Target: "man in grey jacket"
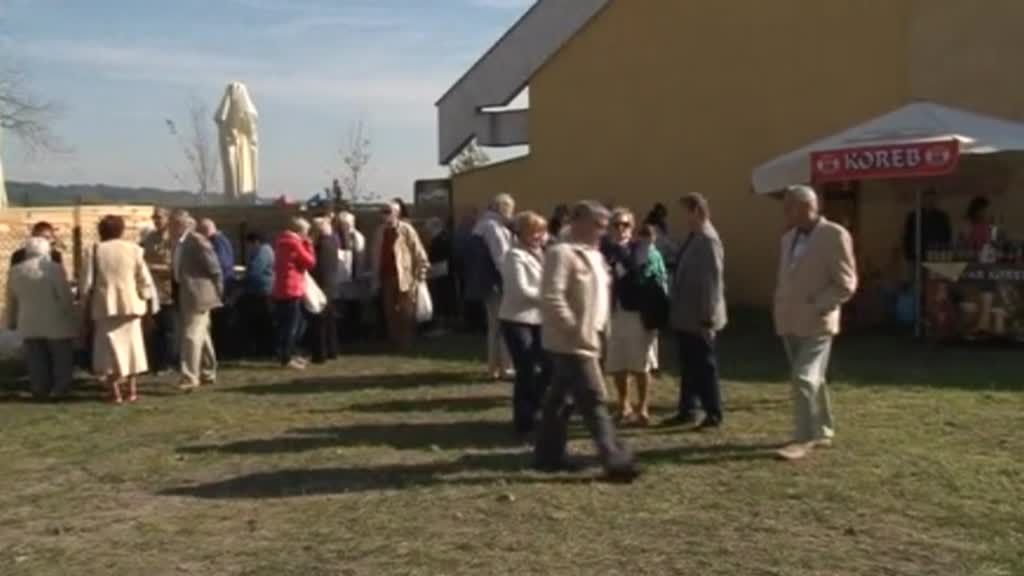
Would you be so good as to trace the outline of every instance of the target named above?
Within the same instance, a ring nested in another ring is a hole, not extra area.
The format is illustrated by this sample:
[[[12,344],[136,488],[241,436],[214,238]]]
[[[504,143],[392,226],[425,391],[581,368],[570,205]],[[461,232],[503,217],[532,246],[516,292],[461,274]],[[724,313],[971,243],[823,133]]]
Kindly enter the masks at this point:
[[[172,262],[175,296],[180,317],[181,335],[180,343],[182,390],[191,391],[203,384],[213,384],[216,378],[217,358],[211,334],[210,311],[222,307],[224,286],[222,267],[209,240],[195,232],[195,222],[186,211],[177,211],[172,215],[170,227],[172,236],[176,241]]]
[[[602,333],[607,327],[611,310],[610,275],[598,245],[608,227],[609,215],[608,210],[594,202],[582,202],[573,209],[570,241],[552,247],[546,255],[541,284],[542,341],[552,360],[552,374],[535,451],[536,465],[541,471],[555,472],[574,468],[567,455],[567,422],[564,416],[567,395],[571,394],[595,443],[609,481],[630,482],[637,476],[631,454],[619,442],[603,399],[604,385],[600,365]]]
[[[699,424],[699,429],[714,429],[720,426],[723,418],[716,346],[717,333],[726,326],[727,318],[723,276],[724,268],[724,252],[722,242],[711,222],[708,201],[700,194],[689,194],[681,199],[690,233],[680,252],[671,292],[671,324],[678,337],[682,371],[678,412],[672,423],[681,425],[697,424],[695,413],[699,402],[704,412],[704,419]]]

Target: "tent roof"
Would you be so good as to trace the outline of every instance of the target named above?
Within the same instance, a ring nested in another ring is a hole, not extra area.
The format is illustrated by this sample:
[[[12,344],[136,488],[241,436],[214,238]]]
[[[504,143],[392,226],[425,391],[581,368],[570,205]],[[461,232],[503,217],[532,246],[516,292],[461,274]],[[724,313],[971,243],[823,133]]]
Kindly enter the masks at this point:
[[[754,169],[752,176],[753,190],[758,194],[766,194],[780,191],[789,185],[810,183],[811,175],[811,155],[816,152],[889,144],[958,140],[961,144],[961,154],[987,154],[1010,151],[1024,151],[1024,123],[1006,120],[929,102],[915,102],[776,158]]]

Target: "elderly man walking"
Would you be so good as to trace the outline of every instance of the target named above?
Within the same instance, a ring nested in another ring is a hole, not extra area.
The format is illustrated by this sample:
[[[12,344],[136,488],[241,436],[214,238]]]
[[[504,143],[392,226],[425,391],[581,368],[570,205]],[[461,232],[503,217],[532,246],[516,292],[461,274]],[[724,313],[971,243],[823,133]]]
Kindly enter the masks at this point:
[[[604,384],[600,364],[603,334],[608,325],[611,308],[611,277],[598,246],[608,227],[609,211],[597,203],[586,201],[579,204],[573,209],[570,241],[549,248],[544,265],[541,284],[542,340],[544,348],[551,354],[552,378],[544,406],[541,426],[535,450],[535,465],[540,471],[553,472],[574,469],[567,452],[567,421],[564,415],[567,395],[571,394],[596,445],[609,480],[630,482],[638,475],[630,451],[618,443],[615,429],[603,400]]]
[[[818,199],[813,189],[805,186],[794,186],[787,189],[784,206],[786,221],[790,229],[782,238],[774,314],[777,332],[784,342],[790,364],[794,395],[796,428],[794,441],[779,451],[779,457],[788,460],[797,460],[807,457],[815,447],[831,445],[834,429],[832,410],[826,380],[833,338],[840,332],[840,308],[854,295],[858,282],[851,236],[844,228],[825,219],[819,212]]]
[[[680,252],[672,287],[670,320],[673,330],[677,333],[682,368],[678,412],[671,424],[698,424],[695,413],[699,402],[705,414],[698,429],[715,429],[721,425],[723,417],[716,346],[717,333],[726,326],[727,317],[723,275],[724,271],[724,249],[718,234],[711,222],[708,202],[701,194],[690,194],[681,199],[690,233]]]
[[[224,281],[222,267],[209,240],[195,231],[195,222],[186,211],[178,211],[171,216],[171,233],[176,242],[173,257],[173,275],[181,326],[180,352],[181,356],[181,390],[191,391],[201,386],[215,383],[217,360],[211,332],[210,313],[222,305]]]
[[[480,299],[485,304],[487,320],[487,339],[488,373],[490,378],[496,380],[510,375],[512,371],[511,360],[501,336],[499,313],[502,298],[501,289],[503,284],[500,269],[512,245],[512,236],[509,225],[515,210],[515,200],[507,194],[500,194],[492,200],[488,210],[484,212],[473,229],[472,285],[474,289],[466,296]]]

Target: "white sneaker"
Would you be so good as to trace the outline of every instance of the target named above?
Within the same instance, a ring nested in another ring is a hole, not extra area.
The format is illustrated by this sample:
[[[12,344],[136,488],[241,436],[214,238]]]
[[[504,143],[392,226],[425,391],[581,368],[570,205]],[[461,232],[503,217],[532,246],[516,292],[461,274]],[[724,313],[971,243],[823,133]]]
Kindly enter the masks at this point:
[[[806,443],[792,443],[778,450],[777,454],[780,459],[787,461],[796,461],[804,459],[809,456],[814,446],[814,442],[808,442]]]

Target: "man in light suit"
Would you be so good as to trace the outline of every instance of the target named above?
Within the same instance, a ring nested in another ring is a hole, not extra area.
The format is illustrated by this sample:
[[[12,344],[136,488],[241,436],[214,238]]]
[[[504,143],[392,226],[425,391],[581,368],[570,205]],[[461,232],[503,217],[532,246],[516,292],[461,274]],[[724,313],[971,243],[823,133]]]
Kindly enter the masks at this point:
[[[176,242],[173,254],[173,275],[175,286],[175,300],[179,308],[181,331],[180,351],[181,355],[181,390],[192,391],[202,385],[215,384],[217,363],[216,354],[211,335],[210,312],[222,306],[223,292],[223,274],[221,265],[209,240],[195,232],[195,222],[186,211],[178,211],[171,217],[171,233]]]
[[[774,312],[777,333],[783,339],[791,367],[794,392],[796,428],[794,441],[779,451],[779,457],[788,460],[803,460],[815,447],[830,446],[834,433],[832,410],[826,380],[833,339],[840,331],[840,309],[856,292],[858,280],[851,236],[845,229],[820,215],[817,194],[808,186],[791,186],[786,193],[784,208],[789,231],[782,238]]]
[[[603,332],[607,329],[611,307],[611,279],[604,258],[598,249],[601,237],[607,232],[609,217],[608,210],[594,202],[584,201],[573,209],[570,241],[551,247],[545,259],[541,284],[542,344],[551,355],[552,377],[543,408],[542,420],[535,449],[535,466],[543,472],[557,472],[576,467],[568,460],[567,441],[566,397],[571,394],[596,446],[609,481],[630,482],[638,476],[631,452],[619,442],[603,398],[604,384],[600,366]]]
[[[727,317],[723,275],[724,271],[724,249],[718,234],[710,220],[710,211],[707,200],[701,194],[690,194],[681,199],[690,233],[680,252],[672,287],[670,320],[673,330],[677,333],[682,369],[678,413],[669,423],[676,424],[697,424],[696,413],[698,399],[705,415],[698,427],[701,430],[716,429],[721,425],[723,417],[716,346],[717,333],[726,326]]]

